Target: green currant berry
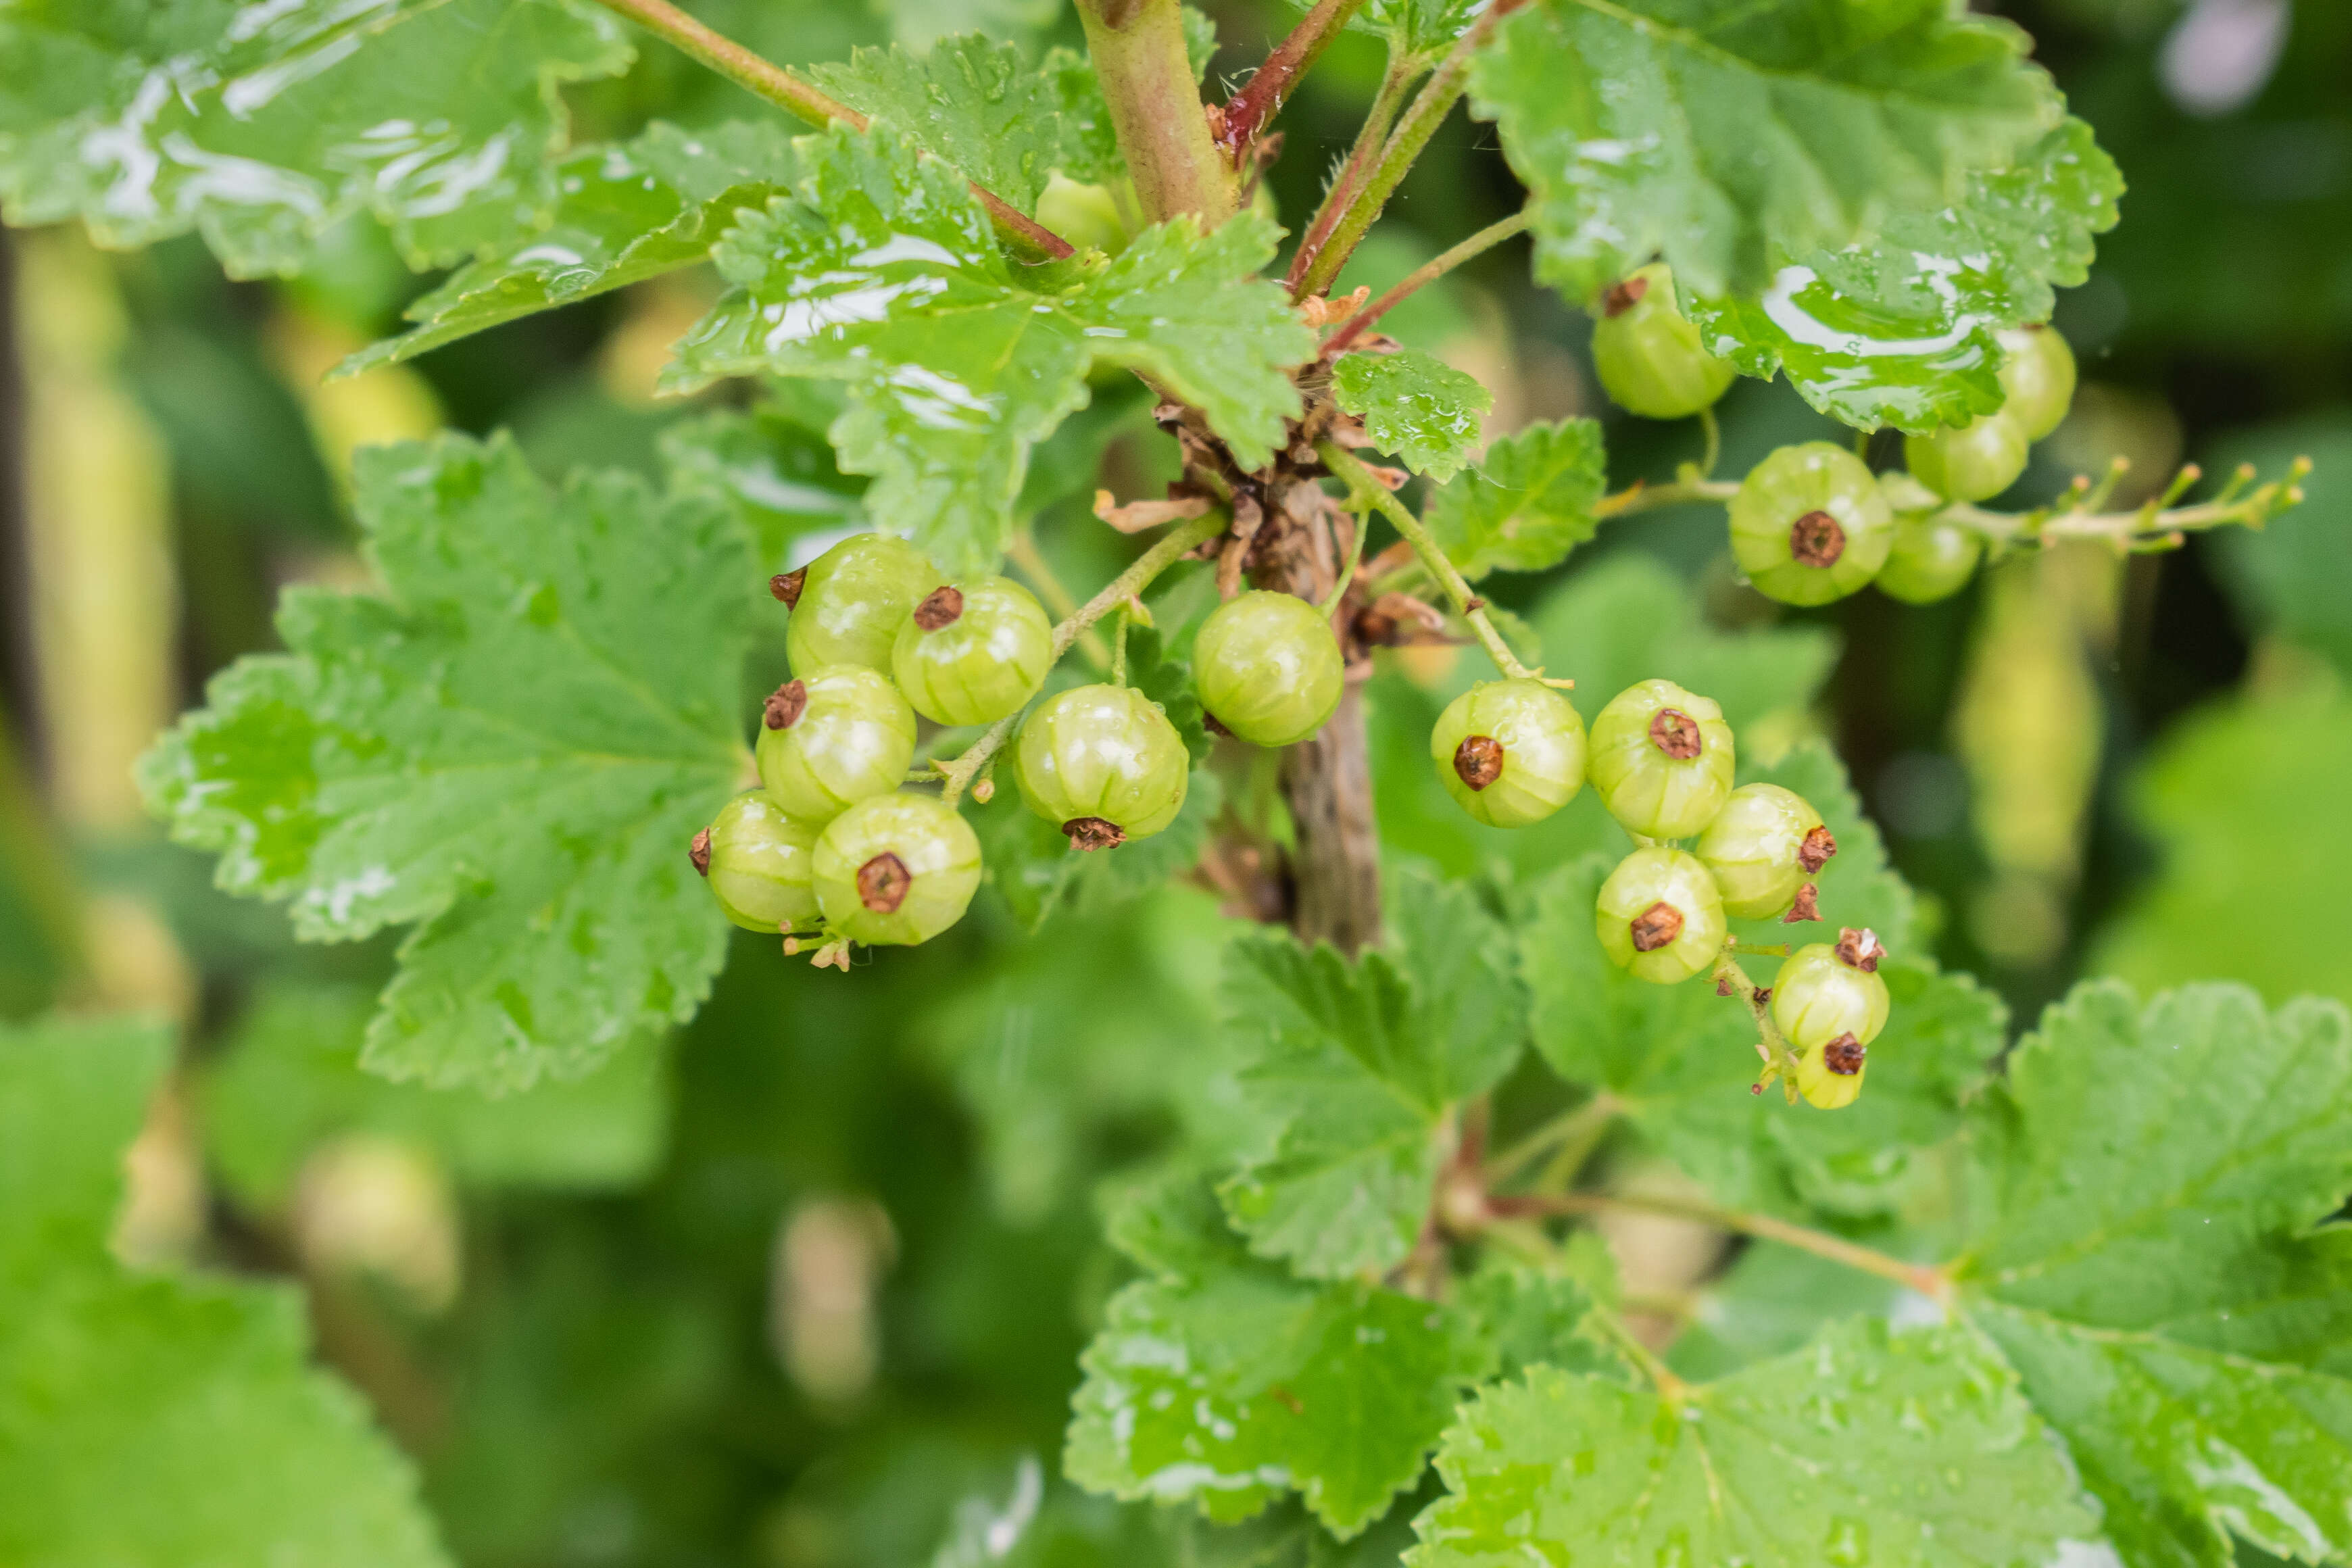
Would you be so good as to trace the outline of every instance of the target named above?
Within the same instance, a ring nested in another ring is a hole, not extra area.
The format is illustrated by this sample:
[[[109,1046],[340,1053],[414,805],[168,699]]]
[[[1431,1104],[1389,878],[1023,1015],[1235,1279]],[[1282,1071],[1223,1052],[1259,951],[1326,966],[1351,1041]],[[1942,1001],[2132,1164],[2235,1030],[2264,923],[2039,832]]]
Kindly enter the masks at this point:
[[[2030,443],[2042,440],[2055,430],[2068,414],[2077,382],[2077,364],[2064,336],[2045,325],[2002,331],[1999,340],[2009,355],[1998,375],[2007,397],[2003,409],[2019,424]]]
[[[1678,311],[1671,269],[1662,263],[1648,265],[1607,291],[1591,343],[1595,368],[1603,388],[1615,402],[1633,413],[1658,420],[1690,416],[1719,401],[1737,375],[1732,364],[1706,353],[1697,329]]]
[[[894,639],[900,625],[938,579],[937,571],[915,546],[899,538],[864,532],[839,542],[809,565],[771,580],[771,592],[792,610],[785,647],[793,670],[805,672],[842,665],[857,665],[887,672]]]
[[[1596,902],[1595,931],[1609,957],[1635,978],[1655,984],[1675,984],[1711,968],[1728,937],[1725,915],[1713,878],[1696,856],[1659,845],[1637,849],[1620,863],[1601,886]]]
[[[1037,199],[1036,220],[1082,251],[1092,248],[1115,256],[1124,250],[1132,238],[1113,192],[1106,185],[1078,183],[1057,172],[1052,175]]]
[[[689,857],[729,920],[747,929],[778,934],[814,921],[817,903],[810,884],[812,852],[819,828],[784,815],[761,790],[740,794],[722,807],[714,821],[693,838]]]
[[[1816,943],[1801,948],[1785,961],[1773,985],[1770,1005],[1772,1020],[1800,1056],[1798,1087],[1811,1103],[1829,1110],[1851,1104],[1860,1093],[1868,1045],[1883,1030],[1891,1008],[1885,983],[1874,971],[1885,952],[1873,932],[1847,928],[1836,944]]]
[[[1196,689],[1205,710],[1234,735],[1260,746],[1279,747],[1303,741],[1319,730],[1336,709],[1344,689],[1344,661],[1327,619],[1308,602],[1286,594],[1253,589],[1217,607],[1203,622],[1196,635],[1193,656]]]
[[[1682,838],[1699,833],[1719,812],[1731,791],[1736,762],[1733,734],[1717,704],[1664,679],[1651,679],[1624,689],[1603,709],[1592,724],[1589,773],[1608,812],[1630,832],[1653,838]]]
[[[957,811],[934,796],[896,793],[863,800],[835,817],[817,838],[813,858],[813,883],[824,921],[838,933],[868,945],[912,945],[925,942],[953,925],[964,913],[982,879],[982,855],[976,835]]]
[[[1966,585],[1982,556],[1982,539],[1971,531],[1929,515],[1899,517],[1888,557],[1874,582],[1881,591],[1903,602],[1922,605],[1948,598]]]
[[[1937,494],[1961,503],[1987,500],[2007,489],[2023,472],[2031,447],[2023,427],[2004,410],[1981,416],[1964,428],[1942,430],[1931,436],[1906,436],[1905,446],[1906,463],[1913,476]]]
[[[891,664],[899,685],[917,711],[936,722],[951,725],[988,724],[1017,710],[1039,689],[1053,660],[1053,626],[1035,596],[1019,584],[1000,576],[938,587],[922,598],[898,631]]]
[[[871,668],[851,665],[821,669],[787,682],[765,700],[756,754],[762,784],[771,800],[785,813],[813,825],[823,825],[855,802],[898,789],[911,763],[916,735],[913,713],[887,679]]]
[[[1480,683],[1455,699],[1440,716],[1431,735],[1431,755],[1441,782],[1458,805],[1478,821],[1497,827],[1521,827],[1543,820],[1564,805],[1581,788],[1586,772],[1587,741],[1581,717],[1564,695],[1537,680],[1521,679]]]
[[[1034,812],[1057,824],[1079,850],[1101,849],[1160,832],[1174,819],[1185,799],[1191,762],[1181,737],[1159,706],[1135,689],[1104,684],[1071,689],[1045,700],[1024,720],[1016,752],[1016,773],[1023,797]]]
[[[1739,565],[1759,591],[1780,602],[1802,605],[1823,605],[1859,591],[1878,572],[1888,552],[1894,534],[1894,516],[1867,467],[1849,450],[1826,441],[1780,447],[1747,475],[1729,507],[1730,543]]]
[[[1752,784],[1735,790],[1698,838],[1695,853],[1713,875],[1727,914],[1738,919],[1768,919],[1789,911],[1807,880],[1819,873],[1838,847],[1818,811],[1796,793],[1770,784]]]

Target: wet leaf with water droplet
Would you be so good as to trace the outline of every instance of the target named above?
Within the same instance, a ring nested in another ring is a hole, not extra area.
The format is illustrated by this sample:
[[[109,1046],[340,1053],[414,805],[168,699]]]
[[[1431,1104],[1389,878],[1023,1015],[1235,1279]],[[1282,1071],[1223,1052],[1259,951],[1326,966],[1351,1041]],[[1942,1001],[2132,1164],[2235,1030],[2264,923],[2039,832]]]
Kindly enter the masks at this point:
[[[1344,355],[1333,368],[1333,397],[1343,411],[1361,417],[1376,449],[1397,458],[1413,471],[1442,483],[1457,474],[1480,440],[1484,416],[1492,405],[1492,395],[1476,379],[1416,350],[1383,354],[1359,353]]]
[[[1591,536],[1598,525],[1591,511],[1606,489],[1606,461],[1599,424],[1591,419],[1573,418],[1529,426],[1492,444],[1465,477],[1434,493],[1425,519],[1439,542],[1466,578],[1474,581],[1494,569],[1529,572],[1547,570]]]
[[[278,616],[289,653],[244,658],[213,681],[208,707],[188,716],[141,763],[147,800],[179,841],[222,855],[216,879],[227,891],[289,902],[298,934],[310,941],[357,941],[390,925],[415,924],[369,1028],[363,1065],[392,1077],[509,1089],[587,1071],[625,1043],[690,1017],[722,960],[727,927],[681,849],[733,791],[744,761],[738,679],[761,586],[746,532],[728,509],[700,495],[662,499],[634,477],[586,474],[558,493],[541,482],[511,443],[449,438],[362,451],[355,501],[383,587],[374,594],[289,590]],[[520,607],[544,592],[560,611],[536,621]]]

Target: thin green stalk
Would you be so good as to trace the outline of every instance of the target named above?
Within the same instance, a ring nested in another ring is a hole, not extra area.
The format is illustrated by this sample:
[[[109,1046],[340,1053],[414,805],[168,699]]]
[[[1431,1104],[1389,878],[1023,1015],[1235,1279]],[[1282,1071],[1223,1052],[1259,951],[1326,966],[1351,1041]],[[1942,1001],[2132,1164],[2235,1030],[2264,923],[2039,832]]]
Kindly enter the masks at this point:
[[[1350,152],[1336,175],[1302,238],[1286,275],[1286,282],[1295,300],[1305,297],[1299,282],[1327,243],[1334,228],[1385,142],[1412,83],[1423,73],[1419,60],[1391,49],[1384,76]]]
[[[1501,1185],[1530,1163],[1556,1147],[1573,1147],[1584,1142],[1596,1129],[1603,1131],[1622,1112],[1622,1104],[1605,1091],[1535,1129],[1509,1147],[1488,1158],[1482,1173],[1488,1188]]]
[[[1711,479],[1720,461],[1721,447],[1720,426],[1713,405],[1700,408],[1698,415],[1704,438],[1703,455],[1699,466],[1699,477],[1703,479]]]
[[[1913,1263],[1829,1233],[1759,1213],[1727,1209],[1700,1201],[1660,1194],[1580,1193],[1503,1200],[1508,1213],[1590,1216],[1612,1213],[1642,1213],[1691,1220],[1801,1250],[1853,1269],[1891,1280],[1944,1304],[1952,1301],[1955,1289],[1951,1278],[1937,1266]]]
[[[2312,472],[2313,462],[2305,456],[2291,463],[2284,478],[2240,494],[2255,476],[2251,466],[2242,467],[2215,500],[2188,507],[2173,506],[2203,475],[2196,464],[2183,468],[2165,490],[2137,509],[2111,512],[2098,510],[2129,465],[2120,458],[2098,484],[2079,479],[2064,498],[2051,506],[2016,514],[1989,511],[1969,504],[1955,504],[1936,514],[1937,520],[1957,522],[1997,543],[2099,540],[2122,549],[2177,543],[2184,534],[2230,525],[2259,527],[2305,500],[2301,482]]]
[[[1243,89],[1224,107],[1216,139],[1228,159],[1238,164],[1241,153],[1276,114],[1295,87],[1363,4],[1365,0],[1320,0],[1268,57]]]
[[[1197,545],[1230,527],[1230,513],[1213,511],[1179,525],[1155,543],[1108,584],[1054,628],[1049,666],[1066,655],[1078,637],[1105,616],[1138,595],[1164,571]],[[1015,712],[992,725],[971,747],[954,760],[936,765],[944,784],[943,798],[953,805],[1015,731],[1022,714]]]
[[[1420,521],[1386,489],[1361,461],[1328,441],[1318,444],[1318,452],[1327,468],[1349,487],[1351,510],[1378,510],[1411,542],[1429,570],[1454,600],[1457,611],[1472,627],[1497,668],[1513,679],[1538,679],[1538,672],[1530,670],[1516,658],[1485,613],[1483,600],[1478,598]]]
[[[1318,607],[1319,614],[1327,620],[1337,612],[1350,589],[1362,556],[1365,538],[1369,531],[1365,519],[1359,515],[1354,517],[1349,545],[1330,593]]]
[[[839,120],[860,131],[866,127],[867,118],[745,47],[725,37],[664,0],[599,0],[600,4],[644,26],[712,70],[815,127]],[[1069,244],[974,181],[969,188],[986,208],[1001,237],[1030,258],[1063,259],[1076,254]]]
[[[1689,1399],[1689,1385],[1671,1370],[1639,1339],[1614,1311],[1596,1303],[1589,1310],[1589,1321],[1654,1384],[1662,1400],[1671,1405],[1682,1405]]]
[[[1504,16],[1515,9],[1523,0],[1496,0],[1455,45],[1424,85],[1391,134],[1370,172],[1335,224],[1328,241],[1308,265],[1294,292],[1299,298],[1324,293],[1466,89],[1471,61]]]
[[[1643,480],[1596,503],[1592,516],[1602,521],[1681,504],[1699,502],[1727,503],[1738,494],[1739,487],[1736,482],[1711,480],[1700,478],[1679,478],[1674,482],[1652,485]]]
[[[1035,588],[1050,611],[1058,618],[1066,618],[1077,610],[1076,599],[1061,581],[1030,533],[1025,531],[1015,535],[1007,547],[1007,556]],[[1098,633],[1089,630],[1079,638],[1079,649],[1097,669],[1108,663],[1108,653]]]
[[[1783,1079],[1786,1095],[1792,1104],[1797,1097],[1796,1079],[1797,1058],[1772,1018],[1769,1008],[1755,984],[1732,956],[1736,944],[1728,942],[1715,959],[1712,973],[1719,994],[1738,998],[1748,1007],[1759,1032],[1758,1051],[1767,1066],[1767,1079],[1777,1072]]]
[[[1124,604],[1118,608],[1111,646],[1111,684],[1123,688],[1127,683],[1127,658],[1128,635],[1133,619],[1131,605]]]
[[[1414,292],[1483,252],[1525,230],[1530,220],[1524,210],[1480,230],[1414,270],[1374,301],[1348,320],[1326,342],[1322,352],[1326,356],[1336,355],[1393,308]],[[1712,430],[1712,411],[1708,411],[1709,426]]]

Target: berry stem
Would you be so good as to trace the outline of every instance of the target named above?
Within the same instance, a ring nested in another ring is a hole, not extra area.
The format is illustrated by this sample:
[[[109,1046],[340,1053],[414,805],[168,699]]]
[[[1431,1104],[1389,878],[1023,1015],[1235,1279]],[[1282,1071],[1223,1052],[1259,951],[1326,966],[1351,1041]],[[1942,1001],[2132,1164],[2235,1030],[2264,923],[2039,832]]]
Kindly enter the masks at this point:
[[[2305,500],[2302,482],[2314,468],[2309,458],[2297,458],[2282,479],[2246,490],[2255,476],[2251,466],[2242,467],[2214,500],[2185,508],[2173,505],[2204,476],[2196,465],[2186,466],[2162,492],[2137,509],[2116,511],[2099,510],[2129,465],[2119,458],[2099,482],[2079,477],[2057,502],[2022,513],[2000,513],[1965,504],[1952,505],[1936,515],[1981,534],[1992,544],[2046,543],[2067,540],[2100,540],[2124,550],[2147,547],[2169,548],[2185,533],[2235,524],[2257,529]]]
[[[1432,574],[1444,587],[1499,670],[1512,679],[1538,679],[1508,648],[1463,576],[1419,520],[1389,491],[1362,462],[1328,440],[1318,444],[1317,451],[1327,468],[1349,488],[1349,506],[1361,516],[1369,510],[1378,510],[1410,542]]]
[[[1050,666],[1059,661],[1082,635],[1104,616],[1138,595],[1163,572],[1196,546],[1230,527],[1230,514],[1218,510],[1186,521],[1164,535],[1101,591],[1053,628]],[[935,764],[944,785],[943,799],[952,806],[1014,732],[1025,709],[997,721],[972,745],[954,760]]]
[[[1294,289],[1294,297],[1303,298],[1325,292],[1466,89],[1471,61],[1503,18],[1525,0],[1494,0],[1461,37],[1413,100],[1385,142],[1368,175],[1349,196],[1326,242],[1309,262]]]
[[[1420,289],[1447,274],[1465,262],[1524,231],[1531,220],[1524,210],[1481,230],[1420,267],[1343,323],[1325,343],[1322,352],[1326,357],[1336,356],[1387,312]],[[1712,411],[1704,411],[1711,424]]]
[[[1052,613],[1058,618],[1066,618],[1076,612],[1077,602],[1037,545],[1033,535],[1025,530],[1015,534],[1007,547],[1007,557],[1031,583]],[[1099,635],[1090,629],[1080,636],[1078,647],[1090,662],[1098,669],[1106,665],[1109,655]]]
[[[1768,1001],[1733,957],[1738,943],[1730,943],[1717,956],[1712,972],[1719,994],[1741,998],[1748,1007],[1759,1029],[1758,1049],[1766,1065],[1768,1075],[1776,1072],[1782,1077],[1790,1103],[1795,1102],[1797,1058],[1771,1018]]]
[[[1295,87],[1363,4],[1365,0],[1320,0],[1286,37],[1276,47],[1242,89],[1224,105],[1215,140],[1228,159],[1239,165],[1244,149],[1277,113]]]
[[[1678,477],[1674,482],[1654,485],[1642,480],[1594,504],[1593,514],[1597,520],[1606,520],[1682,504],[1709,502],[1726,504],[1738,493],[1739,485],[1731,481],[1717,481],[1696,477]]]
[[[1752,943],[1735,940],[1728,944],[1727,951],[1735,953],[1759,956],[1787,957],[1791,950],[1788,943]]]
[[[1351,518],[1350,541],[1343,562],[1336,576],[1331,591],[1318,606],[1318,613],[1327,620],[1338,611],[1350,589],[1362,557],[1365,536],[1368,532],[1367,520],[1360,514]]]
[[[1704,438],[1703,453],[1698,467],[1698,477],[1700,480],[1711,479],[1720,461],[1721,448],[1720,424],[1711,403],[1700,408],[1697,415]]]
[[[1687,1219],[1799,1249],[1853,1269],[1890,1280],[1947,1305],[1954,1299],[1954,1283],[1945,1269],[1934,1265],[1914,1263],[1828,1233],[1759,1213],[1727,1209],[1701,1201],[1660,1194],[1624,1193],[1579,1193],[1495,1200],[1507,1213],[1587,1216],[1611,1213],[1643,1213]]]
[[[1589,1150],[1624,1110],[1623,1104],[1605,1091],[1549,1121],[1488,1159],[1481,1173],[1489,1187],[1500,1185],[1538,1157],[1556,1147],[1566,1151]]]
[[[1663,1402],[1675,1407],[1690,1403],[1690,1386],[1670,1370],[1634,1333],[1616,1312],[1596,1302],[1590,1310],[1588,1321],[1654,1384]]]
[[[646,28],[719,74],[819,129],[837,120],[863,132],[866,117],[739,43],[721,35],[665,0],[597,0],[603,5]],[[988,212],[1001,237],[1028,259],[1063,259],[1076,254],[1070,244],[974,181],[968,187]]]
[[[1423,73],[1423,61],[1391,48],[1384,76],[1350,153],[1334,177],[1320,206],[1307,228],[1285,278],[1294,299],[1304,298],[1300,281],[1330,237],[1330,233],[1376,158],[1412,84]]]

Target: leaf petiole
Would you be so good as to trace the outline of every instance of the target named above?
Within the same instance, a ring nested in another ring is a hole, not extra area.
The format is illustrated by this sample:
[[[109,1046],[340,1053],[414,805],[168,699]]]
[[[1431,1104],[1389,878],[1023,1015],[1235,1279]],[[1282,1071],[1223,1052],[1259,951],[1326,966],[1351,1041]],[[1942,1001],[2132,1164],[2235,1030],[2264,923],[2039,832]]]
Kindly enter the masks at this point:
[[[1478,255],[1527,229],[1530,220],[1525,209],[1482,229],[1422,266],[1344,322],[1325,343],[1322,352],[1326,357],[1336,355],[1404,299]],[[1705,411],[1712,430],[1712,412]]]

